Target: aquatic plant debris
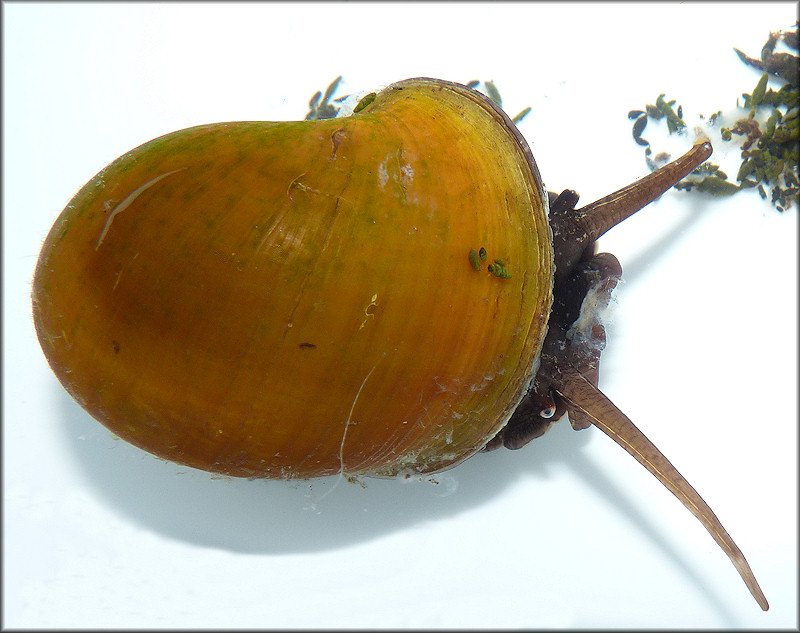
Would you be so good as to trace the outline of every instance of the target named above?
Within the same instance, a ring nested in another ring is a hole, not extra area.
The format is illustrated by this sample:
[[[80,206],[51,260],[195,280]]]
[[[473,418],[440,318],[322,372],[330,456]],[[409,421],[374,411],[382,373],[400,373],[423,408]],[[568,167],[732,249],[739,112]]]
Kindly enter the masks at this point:
[[[341,103],[352,95],[334,96],[344,78],[340,75],[332,81],[324,91],[316,91],[309,101],[309,112],[305,115],[305,120],[329,119],[338,116],[341,109]],[[502,98],[498,89],[493,80],[487,80],[482,82],[478,80],[469,80],[465,85],[481,92],[487,96],[500,107],[502,107]],[[511,119],[516,126],[531,112],[531,106],[526,106]],[[373,93],[364,96],[354,110],[355,114],[371,103],[374,98]]]
[[[696,191],[718,196],[728,196],[750,188],[756,188],[763,199],[769,198],[772,204],[781,212],[797,204],[800,196],[800,174],[798,150],[799,109],[798,88],[798,56],[791,52],[774,52],[780,41],[790,51],[798,51],[798,24],[792,30],[772,32],[761,50],[761,59],[754,59],[734,47],[737,55],[745,64],[763,71],[751,93],[742,93],[743,103],[736,102],[737,113],[732,124],[725,125],[727,116],[720,110],[707,117],[701,114],[707,130],[695,129],[697,136],[704,136],[709,129],[718,126],[721,141],[740,143],[742,161],[733,181],[715,164],[704,163],[674,187],[679,190]],[[666,120],[668,134],[687,134],[687,126],[683,118],[683,108],[673,99],[668,100],[661,93],[655,103],[628,112],[628,118],[633,121],[632,136],[636,143],[645,147],[645,159],[650,170],[654,171],[671,158],[665,153],[654,154],[650,143],[643,135],[649,121]],[[778,90],[770,87],[771,82]]]

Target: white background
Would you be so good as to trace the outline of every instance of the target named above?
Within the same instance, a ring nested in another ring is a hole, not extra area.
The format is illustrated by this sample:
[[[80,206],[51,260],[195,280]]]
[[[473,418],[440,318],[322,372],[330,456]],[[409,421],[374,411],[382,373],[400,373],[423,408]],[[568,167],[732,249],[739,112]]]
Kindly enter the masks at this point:
[[[576,188],[586,203],[647,173],[642,149],[632,141],[627,113],[665,93],[681,101],[687,117],[729,107],[759,79],[732,52],[733,45],[757,56],[769,31],[792,26],[798,5],[784,4],[330,4],[3,4],[3,382],[3,626],[8,627],[393,627],[752,627],[797,628],[797,209],[781,214],[752,191],[724,201],[673,191],[603,238],[600,248],[616,253],[626,270],[610,328],[600,387],[642,428],[704,496],[747,556],[773,608],[762,614],[727,559],[696,520],[633,460],[594,428],[575,434],[566,422],[521,451],[478,455],[430,483],[368,480],[365,488],[343,483],[322,500],[336,480],[295,483],[225,479],[160,461],[114,438],[67,397],[46,364],[32,326],[28,292],[39,247],[59,212],[83,184],[113,158],[153,137],[194,124],[227,120],[303,118],[310,95],[342,73],[345,92],[365,92],[407,77],[424,75],[459,81],[494,78],[511,116],[529,104],[534,111],[522,124],[548,189]]]

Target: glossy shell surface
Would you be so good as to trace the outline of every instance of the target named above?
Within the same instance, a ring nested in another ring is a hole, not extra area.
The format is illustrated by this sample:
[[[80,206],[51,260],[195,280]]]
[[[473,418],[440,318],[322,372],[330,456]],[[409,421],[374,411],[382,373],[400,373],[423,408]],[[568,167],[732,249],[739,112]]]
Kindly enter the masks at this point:
[[[544,190],[528,146],[505,115],[483,96],[463,86],[418,78],[389,86],[365,109],[348,117],[321,121],[217,123],[186,129],[152,140],[117,159],[83,187],[57,219],[44,244],[34,277],[33,306],[37,333],[48,361],[64,387],[89,413],[122,438],[162,458],[206,470],[244,477],[304,478],[336,474],[384,476],[441,471],[471,456],[502,428],[524,392],[536,363],[551,304],[552,254]],[[495,257],[503,260],[511,278],[502,279],[486,271]],[[475,271],[468,252],[483,246],[490,257]]]

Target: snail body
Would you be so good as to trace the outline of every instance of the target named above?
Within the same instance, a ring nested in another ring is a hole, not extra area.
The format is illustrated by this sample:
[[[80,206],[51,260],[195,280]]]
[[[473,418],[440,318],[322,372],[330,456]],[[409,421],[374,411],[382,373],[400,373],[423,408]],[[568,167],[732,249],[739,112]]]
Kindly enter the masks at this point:
[[[664,484],[699,519],[730,558],[762,609],[768,604],[741,552],[705,502],[660,452],[597,387],[599,359],[606,337],[593,309],[604,305],[623,271],[613,254],[595,252],[598,237],[663,193],[712,154],[710,144],[701,142],[680,158],[623,189],[580,209],[576,192],[547,193],[527,143],[504,112],[482,94],[458,84],[432,79],[410,79],[390,86],[359,104],[350,117],[302,122],[241,122],[204,125],[164,135],[123,155],[89,181],[65,208],[46,238],[35,271],[32,296],[34,322],[44,354],[63,386],[88,412],[118,436],[162,458],[209,471],[240,477],[309,478],[329,475],[386,477],[442,471],[485,449],[522,447],[567,413],[576,430],[594,425],[609,435]]]

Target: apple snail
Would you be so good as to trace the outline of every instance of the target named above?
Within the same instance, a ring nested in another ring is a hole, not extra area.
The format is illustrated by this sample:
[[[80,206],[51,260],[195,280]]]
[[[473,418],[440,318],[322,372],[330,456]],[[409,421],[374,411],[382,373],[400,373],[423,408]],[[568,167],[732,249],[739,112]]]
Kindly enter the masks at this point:
[[[452,82],[422,78],[401,81],[366,97],[348,117],[296,122],[238,122],[203,125],[171,133],[134,148],[101,171],[75,195],[50,230],[39,256],[32,289],[34,323],[45,356],[62,385],[85,410],[121,438],[166,460],[235,477],[310,478],[331,475],[388,477],[446,470],[480,451],[524,446],[566,413],[575,429],[596,425],[633,456],[685,504],[729,556],[763,610],[769,606],[742,554],[705,502],[651,442],[597,388],[599,357],[606,340],[596,309],[605,305],[622,272],[614,255],[596,252],[596,239],[656,198],[711,155],[710,143],[697,143],[687,154],[625,188],[580,209],[576,192],[547,193],[527,143],[503,111],[479,92]]]

